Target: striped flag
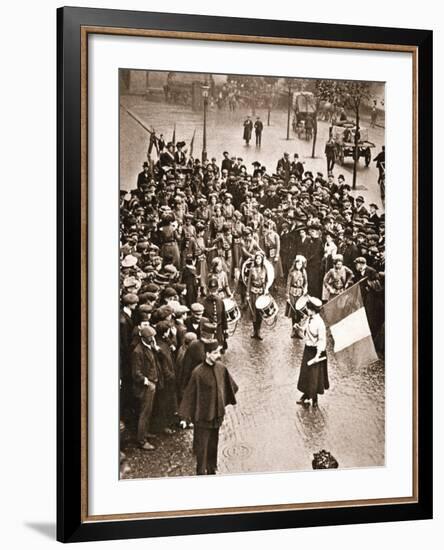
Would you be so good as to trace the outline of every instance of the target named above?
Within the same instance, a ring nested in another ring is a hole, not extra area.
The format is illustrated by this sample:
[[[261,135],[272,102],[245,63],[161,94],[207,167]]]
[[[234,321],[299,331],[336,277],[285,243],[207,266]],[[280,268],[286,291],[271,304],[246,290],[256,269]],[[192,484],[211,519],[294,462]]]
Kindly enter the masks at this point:
[[[329,328],[334,341],[334,351],[338,361],[356,366],[363,365],[367,365],[379,359],[378,358],[374,345],[361,293],[360,284],[356,283],[341,294],[325,304],[321,311],[322,316]]]

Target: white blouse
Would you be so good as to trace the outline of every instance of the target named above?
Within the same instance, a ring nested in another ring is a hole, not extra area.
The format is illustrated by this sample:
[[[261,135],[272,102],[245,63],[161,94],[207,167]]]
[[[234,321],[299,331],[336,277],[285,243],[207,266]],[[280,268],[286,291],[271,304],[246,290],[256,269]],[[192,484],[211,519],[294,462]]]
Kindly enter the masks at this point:
[[[319,314],[315,314],[312,318],[309,318],[305,326],[304,337],[305,345],[313,347],[316,347],[319,353],[325,351],[327,342],[326,335],[326,327],[324,322]]]

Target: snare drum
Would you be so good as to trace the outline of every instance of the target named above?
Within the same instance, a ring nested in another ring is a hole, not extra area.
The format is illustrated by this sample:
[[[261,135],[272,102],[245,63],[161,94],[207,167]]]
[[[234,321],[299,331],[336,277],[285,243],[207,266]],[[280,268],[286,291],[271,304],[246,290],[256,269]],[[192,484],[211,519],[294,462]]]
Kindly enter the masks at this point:
[[[295,309],[302,314],[306,314],[305,308],[309,298],[308,299],[308,295],[303,295],[305,296],[301,296],[296,302],[295,305]]]
[[[234,300],[230,298],[224,298],[223,301],[225,309],[225,313],[227,321],[228,329],[228,336],[232,336],[235,332],[239,319],[240,321],[241,314],[239,308]]]
[[[267,294],[268,295],[262,295],[258,297],[255,303],[255,307],[261,316],[263,321],[268,325],[273,325],[276,321],[278,311],[278,307],[275,300],[271,295]]]

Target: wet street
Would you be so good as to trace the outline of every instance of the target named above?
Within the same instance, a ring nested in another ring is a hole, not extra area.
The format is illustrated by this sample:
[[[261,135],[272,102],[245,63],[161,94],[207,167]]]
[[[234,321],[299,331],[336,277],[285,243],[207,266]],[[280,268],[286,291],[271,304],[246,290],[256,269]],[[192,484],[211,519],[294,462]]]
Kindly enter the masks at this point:
[[[227,474],[310,470],[313,453],[323,449],[330,451],[338,461],[340,468],[375,467],[384,466],[385,440],[385,402],[384,363],[379,362],[364,368],[336,364],[330,344],[328,350],[330,388],[319,400],[319,409],[305,408],[295,404],[300,395],[296,387],[303,348],[301,340],[290,338],[291,322],[284,316],[285,304],[282,287],[271,290],[280,307],[276,326],[272,329],[264,327],[262,331],[263,342],[251,339],[251,326],[245,311],[235,334],[229,341],[229,348],[223,360],[239,387],[236,407],[229,407],[220,434],[218,465],[220,474]],[[243,110],[236,113],[210,111],[208,126],[208,155],[217,157],[219,163],[224,149],[242,158],[250,171],[253,160],[260,160],[272,173],[283,152],[298,153],[309,170],[326,172],[326,162],[323,154],[328,128],[327,123],[319,122],[317,158],[311,159],[311,142],[300,141],[292,132],[292,140],[286,141],[286,112],[271,112],[271,127],[266,127],[266,112],[258,112],[265,124],[261,149],[245,146],[242,139]],[[178,430],[172,435],[159,437],[155,440],[156,450],[148,453],[138,450],[131,438],[131,430],[126,430],[124,446],[131,472],[124,477],[132,478],[194,475],[195,463],[192,453],[192,430]],[[196,133],[194,155],[200,156],[202,144],[202,115],[184,107],[150,103],[139,97],[123,96],[121,103],[132,110],[150,127],[154,127],[158,136],[161,132],[169,141],[176,121],[176,139],[185,141],[188,148],[195,127]],[[146,132],[121,109],[121,144],[120,153],[121,187],[128,190],[135,187],[138,173],[146,156],[149,138]],[[366,169],[362,159],[358,173],[358,190],[368,202],[375,202],[381,205],[375,163]],[[383,143],[383,128],[370,129],[370,140],[376,143],[375,156]],[[334,170],[336,174],[342,173],[351,185],[353,165],[350,159],[347,164]]]
[[[290,130],[290,140],[286,140],[287,111],[271,111],[270,126],[267,126],[267,111],[258,109],[257,113],[264,123],[261,148],[255,148],[254,139],[247,148],[242,138],[243,124],[246,115],[251,113],[244,109],[231,113],[227,110],[219,110],[215,109],[208,111],[207,136],[207,150],[209,159],[214,156],[221,163],[223,150],[227,150],[230,154],[242,157],[248,171],[252,171],[252,162],[257,160],[267,167],[268,173],[274,173],[278,159],[288,150],[292,159],[294,153],[298,153],[301,161],[305,163],[306,170],[327,174],[326,160],[324,153],[325,143],[328,137],[328,122],[318,122],[318,133],[316,149],[316,158],[311,158],[312,142],[300,139]],[[202,113],[194,112],[188,107],[149,102],[138,96],[122,96],[120,104],[134,112],[149,128],[154,127],[158,136],[163,133],[165,141],[171,141],[175,122],[176,124],[176,140],[184,140],[188,149],[195,129],[194,156],[200,158],[202,149]],[[121,108],[120,113],[121,126],[120,169],[121,189],[136,188],[137,177],[146,158],[149,140],[149,134]],[[366,169],[364,159],[360,159],[357,176],[357,193],[363,195],[367,203],[374,202],[382,207],[377,181],[378,171],[374,162]],[[384,141],[384,129],[377,127],[369,129],[369,140],[376,144],[372,151],[372,158],[380,151]],[[334,174],[344,174],[347,183],[352,184],[353,163],[351,158],[347,158],[343,166],[335,165]],[[363,125],[369,125],[364,120]]]
[[[290,322],[283,314],[285,305],[282,292],[273,291],[280,307],[277,325],[272,329],[264,327],[262,331],[263,342],[251,339],[251,326],[245,312],[235,334],[229,341],[229,348],[223,360],[239,387],[236,407],[229,406],[220,434],[219,453],[219,474],[310,470],[313,453],[323,449],[330,451],[338,461],[341,468],[384,466],[384,396],[384,364],[379,362],[364,368],[336,364],[330,345],[328,355],[330,388],[323,396],[319,396],[319,409],[305,408],[295,404],[300,395],[296,387],[303,348],[301,340],[290,339]],[[131,470],[129,478],[194,475],[195,465],[192,453],[192,430],[179,431],[169,436],[160,436],[155,442],[156,450],[149,453],[141,451],[129,442],[126,452]]]

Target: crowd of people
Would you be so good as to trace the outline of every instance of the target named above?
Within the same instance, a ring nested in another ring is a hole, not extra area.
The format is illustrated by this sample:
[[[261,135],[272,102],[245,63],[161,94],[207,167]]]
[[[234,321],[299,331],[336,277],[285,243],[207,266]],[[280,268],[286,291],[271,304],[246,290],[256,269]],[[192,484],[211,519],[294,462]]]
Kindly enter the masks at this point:
[[[306,295],[321,303],[332,299],[359,281],[370,327],[378,352],[383,353],[384,327],[385,218],[375,203],[367,205],[362,195],[354,195],[342,174],[308,171],[295,152],[292,158],[286,151],[272,171],[257,161],[247,167],[242,159],[224,152],[220,163],[214,157],[203,162],[188,156],[184,141],[175,143],[150,143],[157,149],[158,161],[145,161],[132,191],[122,190],[120,198],[120,286],[121,292],[120,335],[121,421],[134,426],[138,443],[143,450],[153,450],[157,433],[171,434],[179,426],[186,428],[198,422],[200,431],[195,428],[195,449],[198,454],[198,473],[214,473],[214,438],[203,432],[220,427],[225,405],[235,403],[236,384],[220,364],[221,374],[216,382],[215,395],[227,397],[207,399],[198,404],[190,386],[198,383],[192,374],[199,365],[217,362],[229,345],[229,330],[224,299],[232,298],[252,321],[252,337],[261,341],[262,310],[257,307],[258,297],[277,292],[285,294],[291,336],[296,337],[300,313],[296,302]],[[197,415],[190,412],[190,394],[194,396],[193,409]]]

